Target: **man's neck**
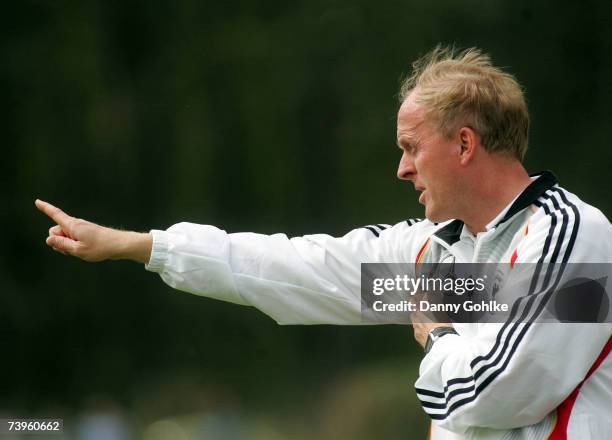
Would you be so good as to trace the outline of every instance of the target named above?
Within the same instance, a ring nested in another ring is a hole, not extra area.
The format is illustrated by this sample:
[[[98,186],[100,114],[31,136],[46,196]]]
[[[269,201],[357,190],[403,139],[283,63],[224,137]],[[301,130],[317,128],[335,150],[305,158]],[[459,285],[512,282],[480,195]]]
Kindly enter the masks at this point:
[[[472,188],[476,188],[469,202],[470,206],[465,207],[467,215],[462,219],[470,232],[474,234],[485,231],[488,224],[504,210],[531,182],[529,175],[519,161],[509,163],[505,162],[488,167],[485,175],[480,174],[475,176]]]

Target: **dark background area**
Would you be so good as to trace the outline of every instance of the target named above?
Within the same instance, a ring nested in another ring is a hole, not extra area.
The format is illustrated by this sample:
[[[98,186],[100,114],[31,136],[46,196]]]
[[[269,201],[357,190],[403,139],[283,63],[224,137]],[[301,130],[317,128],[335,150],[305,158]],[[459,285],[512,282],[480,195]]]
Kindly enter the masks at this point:
[[[255,310],[172,291],[157,276],[130,262],[89,264],[54,253],[43,244],[51,223],[34,209],[34,198],[46,199],[74,215],[116,227],[135,230],[164,229],[180,221],[214,224],[230,231],[342,234],[355,227],[372,223],[394,223],[423,214],[411,184],[396,180],[395,116],[400,78],[409,72],[410,63],[439,43],[480,47],[521,81],[533,116],[527,170],[553,169],[562,185],[611,216],[609,172],[612,157],[610,119],[612,64],[612,29],[607,1],[553,2],[519,0],[411,2],[399,1],[202,2],[183,0],[171,2],[125,2],[30,1],[6,3],[0,16],[0,83],[2,135],[0,230],[3,234],[0,255],[0,416],[61,417],[72,424],[71,438],[98,438],[79,430],[90,414],[104,414],[128,427],[114,438],[181,438],[178,432],[203,438],[424,438],[428,423],[412,394],[421,354],[408,327],[281,327]]]

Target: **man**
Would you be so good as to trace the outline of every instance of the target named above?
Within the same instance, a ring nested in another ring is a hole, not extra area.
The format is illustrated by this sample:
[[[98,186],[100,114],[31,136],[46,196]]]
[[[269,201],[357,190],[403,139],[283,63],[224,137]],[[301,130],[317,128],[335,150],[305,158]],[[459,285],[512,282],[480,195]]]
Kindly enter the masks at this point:
[[[438,48],[414,64],[413,75],[402,84],[397,122],[397,142],[402,154],[397,177],[413,183],[425,208],[426,221],[406,221],[391,227],[380,225],[357,229],[339,239],[321,234],[288,239],[283,233],[270,236],[250,233],[230,234],[212,226],[180,223],[164,231],[145,233],[118,231],[75,218],[40,200],[35,205],[58,224],[50,229],[47,244],[55,250],[87,260],[128,259],[143,263],[173,288],[258,308],[282,324],[361,324],[360,263],[435,262],[445,261],[513,264],[534,263],[610,262],[612,258],[612,227],[603,214],[558,186],[553,173],[546,172],[530,177],[521,164],[527,145],[529,118],[521,88],[512,76],[493,66],[488,57],[474,48],[455,55],[451,49]],[[535,279],[529,291],[515,303],[522,317],[499,324],[462,324],[414,323],[415,339],[427,349],[416,385],[417,394],[432,421],[431,437],[437,439],[597,439],[612,438],[612,356],[607,356],[612,347],[611,324],[536,324],[531,321],[540,313],[557,278],[546,275]]]

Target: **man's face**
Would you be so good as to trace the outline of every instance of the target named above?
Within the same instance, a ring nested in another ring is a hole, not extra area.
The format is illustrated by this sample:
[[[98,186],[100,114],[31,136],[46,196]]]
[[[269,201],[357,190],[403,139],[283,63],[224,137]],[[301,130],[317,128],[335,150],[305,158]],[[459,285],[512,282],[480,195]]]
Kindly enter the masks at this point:
[[[397,174],[399,179],[412,181],[417,191],[422,191],[418,201],[425,206],[425,216],[431,221],[440,222],[459,217],[458,209],[460,192],[458,178],[460,145],[458,139],[447,139],[439,134],[431,122],[425,119],[423,107],[415,102],[415,92],[412,92],[402,104],[398,113],[397,128],[397,142],[402,152]]]

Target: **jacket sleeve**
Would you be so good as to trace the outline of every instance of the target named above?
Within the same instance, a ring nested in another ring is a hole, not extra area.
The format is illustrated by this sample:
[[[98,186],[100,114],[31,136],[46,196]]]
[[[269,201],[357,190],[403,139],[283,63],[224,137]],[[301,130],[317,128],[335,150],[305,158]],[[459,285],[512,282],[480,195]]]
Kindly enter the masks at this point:
[[[546,304],[546,294],[554,285],[557,275],[548,277],[542,273],[537,279],[533,290],[515,303],[518,312],[515,318],[499,324],[478,324],[477,331],[463,332],[458,326],[458,335],[447,335],[438,340],[422,361],[416,391],[424,409],[436,425],[456,433],[463,433],[476,428],[509,429],[533,424],[542,420],[562,402],[584,378],[610,337],[612,330],[611,324],[534,323],[530,318],[538,315]],[[552,204],[548,212],[538,211],[539,219],[529,227],[529,234],[519,243],[516,263],[563,263],[610,262],[612,255],[612,228],[603,215],[594,209],[582,213],[572,209],[556,210]],[[569,276],[579,265],[567,264],[563,276]],[[541,267],[559,268],[560,264]]]
[[[283,234],[266,235],[251,233],[228,233],[216,227],[189,223],[179,223],[165,231],[153,230],[153,251],[146,269],[158,273],[167,284],[179,290],[244,305],[254,306],[281,324],[361,324],[360,263],[383,261],[410,261],[410,242],[419,237],[419,224],[411,226],[412,222],[403,222],[393,227],[378,225],[356,229],[342,237],[337,238],[322,234],[291,238]]]

